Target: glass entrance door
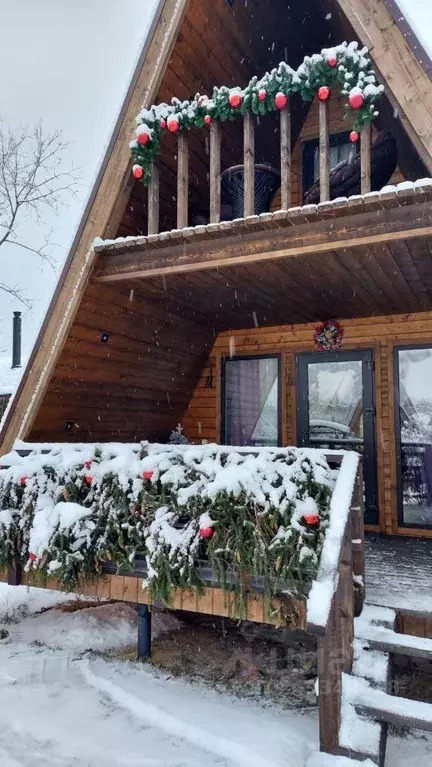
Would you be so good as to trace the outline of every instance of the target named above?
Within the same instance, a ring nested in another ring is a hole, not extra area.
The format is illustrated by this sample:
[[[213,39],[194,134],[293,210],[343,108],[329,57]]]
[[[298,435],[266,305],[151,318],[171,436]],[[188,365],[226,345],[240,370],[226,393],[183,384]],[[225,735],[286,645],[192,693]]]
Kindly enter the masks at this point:
[[[331,450],[355,450],[363,455],[365,486],[365,523],[370,524],[378,524],[378,512],[376,494],[375,409],[374,405],[373,366],[372,352],[367,350],[355,352],[319,352],[312,354],[302,354],[297,356],[297,399],[298,439],[299,445]]]

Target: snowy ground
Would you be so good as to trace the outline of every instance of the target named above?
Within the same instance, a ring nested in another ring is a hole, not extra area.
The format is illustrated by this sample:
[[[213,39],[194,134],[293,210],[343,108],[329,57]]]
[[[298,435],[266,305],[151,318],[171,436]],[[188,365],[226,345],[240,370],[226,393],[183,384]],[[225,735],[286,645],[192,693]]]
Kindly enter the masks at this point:
[[[109,661],[87,650],[103,650],[125,646],[135,640],[134,616],[126,609],[117,614],[112,607],[93,606],[87,610],[69,613],[52,610],[37,614],[40,610],[64,600],[65,595],[33,589],[13,588],[0,584],[0,626],[9,630],[9,637],[0,641],[0,766],[8,767],[214,767],[303,767],[317,744],[317,717],[255,705],[219,694],[206,687],[171,678],[149,667],[122,661]],[[387,764],[393,767],[429,767],[432,762],[432,740],[419,735],[414,738],[390,739]]]

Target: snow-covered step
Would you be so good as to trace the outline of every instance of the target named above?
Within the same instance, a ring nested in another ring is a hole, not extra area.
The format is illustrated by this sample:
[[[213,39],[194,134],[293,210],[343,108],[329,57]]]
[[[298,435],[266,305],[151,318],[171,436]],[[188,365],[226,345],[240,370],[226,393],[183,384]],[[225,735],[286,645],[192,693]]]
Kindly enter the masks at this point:
[[[369,687],[368,691],[364,695],[360,695],[358,699],[354,704],[357,712],[362,716],[366,716],[375,720],[405,727],[419,729],[425,731],[432,732],[432,705],[424,702],[416,701],[392,695]]]
[[[377,767],[374,763],[369,760],[359,762],[358,760],[343,756],[335,756],[320,752],[311,756],[307,762],[306,767],[355,767],[355,765],[362,765],[362,767]]]
[[[356,627],[356,639],[367,642],[370,649],[421,659],[432,661],[432,639],[397,633],[393,630],[385,627],[360,622]]]

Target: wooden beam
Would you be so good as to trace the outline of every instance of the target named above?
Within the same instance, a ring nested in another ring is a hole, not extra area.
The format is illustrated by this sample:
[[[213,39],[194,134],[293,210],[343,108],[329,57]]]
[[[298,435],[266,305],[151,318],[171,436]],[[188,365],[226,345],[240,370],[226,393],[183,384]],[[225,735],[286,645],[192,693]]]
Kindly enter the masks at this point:
[[[24,438],[28,434],[40,405],[65,340],[67,336],[94,265],[94,252],[88,250],[95,236],[107,236],[116,232],[128,201],[131,181],[129,140],[133,130],[136,115],[143,104],[149,106],[156,97],[170,57],[179,29],[190,0],[160,0],[145,44],[89,201],[51,303],[0,437],[0,453],[10,450],[16,438]]]
[[[361,132],[361,145],[360,149],[361,155],[361,194],[363,195],[368,194],[371,190],[371,125],[367,124],[362,127]]]
[[[151,235],[160,233],[159,232],[159,169],[155,162],[153,162],[151,168],[151,177],[148,189],[148,234]]]
[[[292,159],[291,154],[291,117],[290,104],[285,109],[281,110],[280,117],[281,153],[281,210],[288,210],[291,204],[291,163]]]
[[[320,179],[320,201],[323,202],[330,200],[330,164],[329,141],[329,126],[328,101],[319,101],[319,157]]]
[[[210,223],[219,223],[221,218],[221,127],[219,121],[213,121],[210,127]]]
[[[188,137],[187,132],[184,131],[178,135],[178,155],[177,186],[177,228],[182,229],[188,227],[189,193],[189,160]]]
[[[420,64],[410,45],[410,41],[402,32],[384,0],[376,0],[372,3],[368,0],[338,0],[339,5],[357,33],[361,42],[369,48],[369,52],[384,82],[388,96],[412,142],[429,171],[432,173],[432,90],[430,77]]]
[[[255,183],[255,136],[254,115],[248,110],[244,116],[244,218],[254,215]]]
[[[347,216],[331,219],[331,227],[328,221],[323,221],[278,229],[271,231],[217,238],[196,243],[181,239],[179,245],[165,248],[150,248],[144,244],[140,247],[128,247],[116,253],[115,246],[103,254],[96,280],[102,282],[113,282],[121,280],[191,272],[250,263],[254,263],[327,252],[340,249],[420,238],[432,237],[432,209],[421,204],[386,210],[380,210],[365,214]]]

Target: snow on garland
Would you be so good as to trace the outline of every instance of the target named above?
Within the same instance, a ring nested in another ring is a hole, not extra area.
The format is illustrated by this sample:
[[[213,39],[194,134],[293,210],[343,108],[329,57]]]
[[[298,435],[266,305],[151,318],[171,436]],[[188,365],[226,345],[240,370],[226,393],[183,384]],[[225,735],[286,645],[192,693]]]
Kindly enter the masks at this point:
[[[133,568],[135,558],[146,560],[149,587],[154,598],[169,602],[171,589],[202,585],[196,566],[203,559],[217,572],[225,588],[235,575],[238,606],[249,587],[251,577],[261,579],[268,597],[282,590],[305,597],[317,570],[328,522],[333,477],[323,454],[318,451],[291,448],[246,450],[215,446],[161,445],[143,443],[139,446],[116,445],[94,446],[56,446],[46,455],[36,451],[23,459],[12,453],[13,464],[0,470],[0,567],[8,567],[18,560],[26,570],[37,570],[46,575],[55,574],[67,588],[79,588],[79,579],[97,577],[107,560],[119,567]]]
[[[278,67],[267,73],[260,79],[255,75],[245,88],[215,87],[211,96],[197,94],[193,100],[182,101],[174,97],[170,104],[163,103],[142,109],[136,120],[137,126],[134,138],[130,144],[134,164],[132,170],[134,176],[147,185],[150,179],[152,161],[159,155],[161,135],[166,131],[177,133],[182,130],[209,125],[215,120],[234,120],[248,110],[256,115],[263,116],[278,109],[285,108],[291,95],[298,92],[304,101],[312,101],[316,95],[322,100],[330,99],[332,87],[347,97],[346,112],[353,120],[352,141],[357,140],[362,126],[371,123],[377,115],[376,102],[384,91],[384,85],[378,85],[367,48],[359,49],[358,42],[344,43],[331,48],[322,49],[321,53],[306,57],[296,71],[283,61]]]

